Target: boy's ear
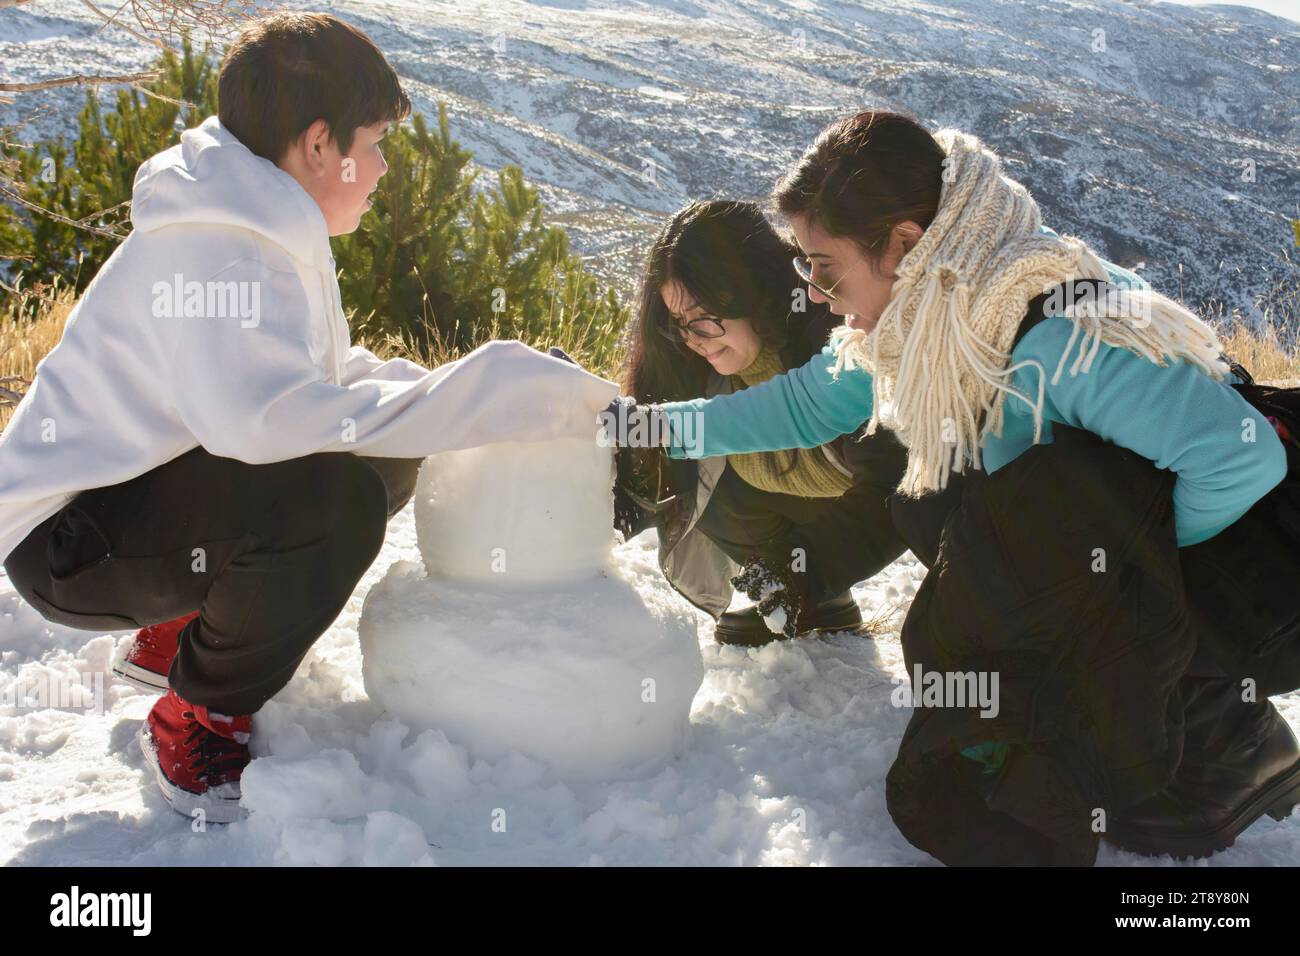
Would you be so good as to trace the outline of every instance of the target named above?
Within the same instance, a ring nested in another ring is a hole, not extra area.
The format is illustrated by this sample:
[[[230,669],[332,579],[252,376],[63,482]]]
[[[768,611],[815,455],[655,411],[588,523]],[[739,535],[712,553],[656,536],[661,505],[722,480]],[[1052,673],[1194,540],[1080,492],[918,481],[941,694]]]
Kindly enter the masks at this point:
[[[283,157],[277,165],[287,170],[296,169],[315,174],[319,174],[325,171],[325,159],[327,148],[332,144],[332,136],[326,119],[321,118],[312,122],[297,139],[290,142]]]

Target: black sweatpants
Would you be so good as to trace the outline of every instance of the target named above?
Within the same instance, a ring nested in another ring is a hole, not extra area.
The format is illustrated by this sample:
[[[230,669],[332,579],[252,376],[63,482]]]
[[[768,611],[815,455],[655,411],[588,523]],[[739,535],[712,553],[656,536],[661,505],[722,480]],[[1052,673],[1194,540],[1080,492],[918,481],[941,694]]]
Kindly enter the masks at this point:
[[[886,502],[889,491],[858,485],[840,498],[810,498],[764,491],[747,484],[729,464],[723,471],[695,527],[735,561],[742,564],[756,554],[780,554],[786,562],[793,547],[805,549],[810,600],[822,602],[879,572],[903,554],[907,547],[893,526]]]
[[[233,716],[253,713],[286,684],[314,641],[330,626],[381,549],[388,519],[412,497],[421,459],[364,458],[350,453],[323,453],[278,463],[255,465],[211,455],[200,446],[134,479],[112,486],[84,491],[39,526],[10,554],[3,567],[20,595],[48,620],[83,630],[122,630],[157,624],[199,609],[201,615],[184,629],[168,679],[181,698]]]

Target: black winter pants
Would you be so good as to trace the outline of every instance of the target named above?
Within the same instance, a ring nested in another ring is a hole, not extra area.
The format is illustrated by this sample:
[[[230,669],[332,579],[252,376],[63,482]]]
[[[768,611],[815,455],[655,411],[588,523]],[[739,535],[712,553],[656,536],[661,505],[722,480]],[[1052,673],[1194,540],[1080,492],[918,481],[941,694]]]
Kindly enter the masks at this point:
[[[879,572],[907,550],[891,521],[884,493],[874,496],[861,489],[853,489],[840,499],[809,498],[760,490],[746,483],[730,465],[724,469],[695,527],[735,561],[742,564],[756,554],[779,554],[785,562],[792,548],[800,547],[806,550],[809,594],[811,601],[822,602]]]
[[[252,714],[287,683],[312,644],[330,626],[381,549],[388,520],[412,497],[421,460],[365,458],[349,453],[323,453],[278,463],[255,465],[211,455],[200,446],[128,482],[82,492],[31,532],[6,560],[5,570],[20,595],[50,621],[88,631],[132,629],[166,621],[198,609],[201,615],[184,629],[170,674],[170,686],[184,699],[226,714]]]
[[[1177,767],[1171,785],[1215,779],[1223,766],[1241,766],[1278,717],[1269,698],[1300,686],[1300,481],[1292,474],[1233,525],[1204,543],[1176,550],[1195,650],[1179,672],[1170,723],[1181,746],[1169,752]],[[1089,526],[1101,527],[1108,512],[1122,504],[1123,479],[1101,473],[1097,493],[1076,495],[1074,508],[1059,507],[1054,499],[1061,473],[1088,466],[1087,447],[1072,452],[1073,442],[1036,448],[1041,475],[1027,480],[1018,460],[1006,469],[1019,483],[1009,488],[1003,471],[971,482],[964,497],[954,501],[946,516],[925,507],[924,501],[897,497],[890,502],[896,525],[915,553],[949,583],[943,618],[919,594],[903,627],[903,648],[911,658],[933,659],[947,647],[996,646],[1014,630],[964,634],[960,625],[991,599],[988,582],[1038,582],[1040,569],[1054,569],[1063,542],[1086,542]],[[899,755],[911,744],[918,757],[910,760],[890,798],[904,807],[904,831],[917,846],[942,847],[947,860],[970,863],[1050,861],[987,833],[967,834],[942,822],[959,818],[959,797],[936,799],[928,794],[947,794],[937,772],[919,778],[917,766],[949,767],[953,794],[975,794],[983,778],[964,760],[933,761],[920,742],[932,747],[941,736],[928,727],[924,735],[910,726]],[[1145,674],[1133,673],[1134,686],[1151,691],[1145,675],[1171,671],[1175,660],[1170,654],[1128,655]],[[1063,618],[1059,627],[1038,618],[1030,629],[1011,611],[1001,616],[1028,638],[1065,636],[1073,622]],[[1168,604],[1158,588],[1144,586],[1127,599],[1139,609],[1150,606],[1155,621]],[[1063,701],[1054,685],[1043,683],[1032,705],[1048,714]],[[1152,727],[1132,722],[1133,738],[1150,737]],[[1014,646],[1002,646],[997,652],[1019,668]],[[1111,665],[1126,648],[1107,649],[1103,663]],[[1116,605],[1117,620],[1132,622],[1132,610]],[[1024,797],[1020,807],[1032,806],[1047,790]],[[1076,690],[1067,711],[1085,698]],[[1011,710],[1003,682],[1003,713]],[[959,622],[946,631],[934,621]],[[1010,599],[994,607],[1014,609]],[[914,785],[923,778],[925,795]],[[1248,681],[1254,698],[1244,694]]]

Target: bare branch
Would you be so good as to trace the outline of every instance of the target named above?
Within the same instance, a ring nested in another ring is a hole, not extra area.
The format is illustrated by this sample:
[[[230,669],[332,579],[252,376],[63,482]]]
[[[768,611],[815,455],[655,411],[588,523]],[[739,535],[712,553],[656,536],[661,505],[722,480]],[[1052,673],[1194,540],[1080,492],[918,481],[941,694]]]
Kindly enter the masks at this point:
[[[151,90],[143,86],[139,86],[133,85],[133,89],[151,98],[182,108],[194,109],[195,105],[193,102],[169,97]]]
[[[15,406],[21,402],[24,397],[22,393],[12,391],[6,388],[0,387],[0,407],[4,407]],[[31,385],[24,381],[24,384]]]
[[[106,25],[115,25],[141,40],[154,45],[161,49],[167,49],[166,45],[160,38],[148,36],[124,24],[115,22],[116,13],[112,18],[104,13],[90,0],[81,0],[82,4],[89,9],[104,21]]]
[[[216,37],[229,32],[259,12],[257,0],[79,0],[102,24],[101,29],[118,28],[151,45],[164,50],[177,48],[182,38],[196,33]],[[160,69],[130,74],[118,75],[79,74],[28,82],[0,82],[0,104],[13,104],[19,94],[56,88],[110,84],[127,84],[149,97],[182,108],[194,108],[194,103],[172,98],[146,88],[143,83],[161,78]],[[95,221],[119,207],[76,220],[58,214],[24,198],[22,185],[17,180],[17,163],[10,158],[0,157],[0,198],[29,211],[98,236],[120,240],[126,237],[120,222],[102,225]],[[28,4],[35,0],[0,0],[0,10]],[[11,133],[7,132],[0,140],[12,148]],[[112,13],[106,12],[99,4],[112,4]],[[32,111],[33,115],[51,107],[47,104]],[[133,18],[136,26],[125,22]]]
[[[130,29],[122,24],[119,15],[129,7],[140,32],[151,38],[157,38],[173,45],[186,33],[222,34],[232,30],[244,20],[258,13],[256,0],[122,0],[121,7],[110,17],[95,8],[96,13],[109,25]],[[82,0],[83,5],[92,6],[92,0]]]
[[[129,74],[115,75],[91,75],[81,74],[25,83],[0,83],[0,93],[23,93],[59,87],[78,85],[95,85],[109,83],[133,83],[157,79],[161,75],[160,71],[155,70]]]
[[[31,211],[77,229],[81,229],[105,238],[124,239],[127,235],[116,226],[105,227],[92,224],[88,221],[103,216],[129,204],[129,200],[85,217],[81,220],[74,220],[45,208],[28,200],[0,181],[0,196],[18,204]]]

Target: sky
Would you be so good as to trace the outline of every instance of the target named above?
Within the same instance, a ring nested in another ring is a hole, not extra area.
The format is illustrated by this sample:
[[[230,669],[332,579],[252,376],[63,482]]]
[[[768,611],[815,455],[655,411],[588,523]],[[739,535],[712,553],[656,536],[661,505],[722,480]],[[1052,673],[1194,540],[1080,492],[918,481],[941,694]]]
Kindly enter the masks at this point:
[[[1234,5],[1252,7],[1279,16],[1288,18],[1300,24],[1300,0],[1242,0]],[[1169,2],[1187,6],[1194,6],[1207,5],[1201,0],[1163,0]]]

